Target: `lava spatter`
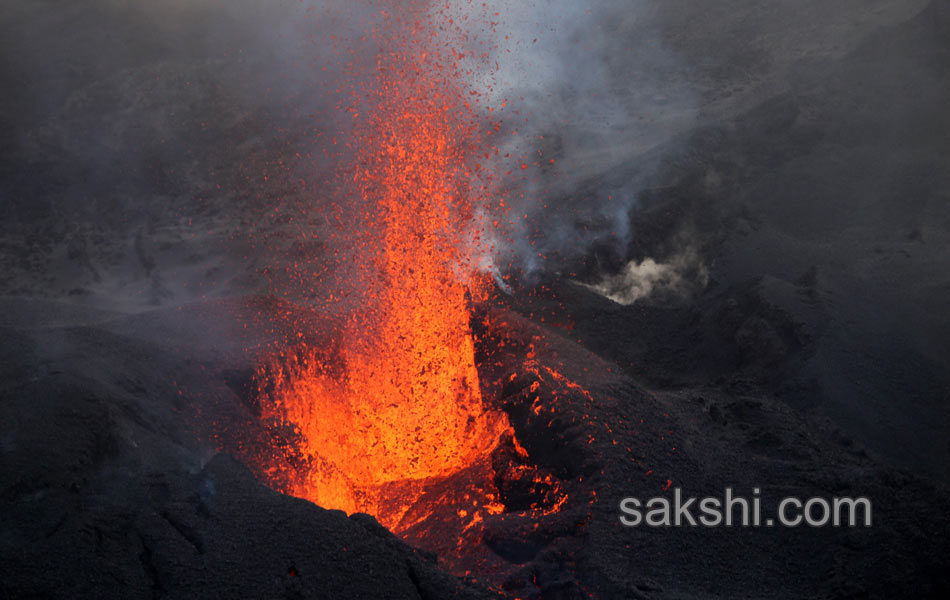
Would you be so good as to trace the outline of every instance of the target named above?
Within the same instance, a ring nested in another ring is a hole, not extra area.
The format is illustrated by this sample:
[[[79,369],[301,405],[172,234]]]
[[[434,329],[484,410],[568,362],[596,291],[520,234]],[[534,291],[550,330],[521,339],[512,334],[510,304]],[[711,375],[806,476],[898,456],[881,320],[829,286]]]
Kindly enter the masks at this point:
[[[470,299],[481,295],[486,282],[477,274],[478,240],[482,239],[479,195],[486,187],[472,159],[479,146],[479,119],[459,71],[462,53],[437,32],[452,18],[418,3],[379,13],[379,23],[368,32],[380,50],[371,64],[350,63],[351,103],[344,107],[354,122],[349,146],[355,158],[344,170],[339,193],[359,207],[359,257],[362,264],[355,287],[359,303],[335,329],[334,344],[325,348],[302,346],[278,354],[259,371],[264,418],[293,428],[298,462],[294,468],[270,468],[279,488],[327,507],[369,513],[393,529],[421,494],[421,486],[391,484],[449,477],[489,453],[508,426],[505,414],[485,410],[479,383],[469,312]]]

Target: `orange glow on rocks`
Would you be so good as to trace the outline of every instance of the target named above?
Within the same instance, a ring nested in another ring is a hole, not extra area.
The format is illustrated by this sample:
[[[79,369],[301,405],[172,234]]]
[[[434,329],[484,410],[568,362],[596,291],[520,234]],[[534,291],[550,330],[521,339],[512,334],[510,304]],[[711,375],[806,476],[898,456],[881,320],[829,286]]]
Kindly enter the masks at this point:
[[[402,5],[398,14],[382,11],[368,34],[380,50],[371,66],[350,66],[352,105],[345,108],[354,124],[350,147],[355,157],[341,178],[344,193],[360,207],[353,234],[361,263],[355,284],[357,301],[326,347],[306,346],[282,353],[259,371],[264,418],[292,427],[302,463],[291,473],[275,467],[271,471],[279,488],[325,507],[372,514],[393,530],[422,493],[425,481],[455,474],[491,451],[508,425],[506,415],[485,409],[476,366],[468,303],[482,295],[485,283],[476,273],[476,255],[484,237],[479,211],[484,166],[471,161],[479,147],[479,123],[470,91],[460,84],[461,52],[437,33],[450,17]]]

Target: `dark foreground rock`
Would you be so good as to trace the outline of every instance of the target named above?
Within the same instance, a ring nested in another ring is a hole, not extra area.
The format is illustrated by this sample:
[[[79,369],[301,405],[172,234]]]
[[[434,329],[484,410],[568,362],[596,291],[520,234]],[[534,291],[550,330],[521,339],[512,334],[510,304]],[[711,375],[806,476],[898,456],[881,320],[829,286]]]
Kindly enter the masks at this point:
[[[870,598],[934,598],[950,589],[943,564],[948,551],[947,492],[924,479],[889,465],[831,423],[804,415],[757,385],[687,383],[674,389],[651,390],[557,331],[496,306],[480,308],[477,332],[484,390],[491,403],[508,414],[524,454],[506,440],[480,468],[491,470],[503,510],[469,529],[453,519],[465,500],[442,489],[444,509],[405,536],[418,550],[397,539],[367,515],[347,516],[270,490],[239,462],[216,452],[215,434],[225,446],[268,444],[233,374],[246,371],[252,353],[230,352],[226,342],[246,348],[265,335],[247,327],[244,339],[220,337],[209,345],[215,314],[242,324],[260,318],[262,305],[285,314],[292,306],[258,301],[210,301],[203,306],[110,317],[25,298],[0,300],[7,318],[43,307],[58,320],[52,328],[5,319],[0,350],[0,597],[162,598],[485,598],[497,592],[520,598],[672,598],[695,597]],[[622,498],[671,497],[678,486],[685,496],[722,496],[727,485],[748,498],[758,486],[767,517],[781,497],[868,496],[874,505],[872,528],[624,527],[619,520]],[[449,570],[476,578],[453,577]]]
[[[211,448],[203,447],[186,415],[196,415],[184,404],[198,402],[174,391],[173,379],[189,372],[156,349],[133,351],[129,339],[86,327],[25,333],[2,329],[4,377],[0,391],[0,598],[30,598],[488,598],[493,594],[440,571],[433,557],[410,548],[365,515],[348,516],[272,491],[257,481],[244,466],[224,454],[211,457]],[[90,363],[104,362],[113,366],[99,371]],[[241,411],[236,400],[230,410]]]

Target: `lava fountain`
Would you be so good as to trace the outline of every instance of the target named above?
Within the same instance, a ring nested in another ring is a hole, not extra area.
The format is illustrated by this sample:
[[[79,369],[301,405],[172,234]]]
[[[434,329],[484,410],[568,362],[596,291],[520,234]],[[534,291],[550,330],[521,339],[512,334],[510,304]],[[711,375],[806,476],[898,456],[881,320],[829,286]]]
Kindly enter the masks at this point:
[[[462,53],[436,32],[452,22],[444,12],[402,6],[397,14],[381,11],[380,22],[367,33],[380,49],[372,65],[349,66],[352,85],[346,110],[354,125],[349,145],[355,159],[344,171],[342,194],[361,209],[352,238],[360,240],[358,303],[335,329],[332,342],[280,352],[258,372],[264,417],[292,428],[299,460],[294,467],[271,465],[268,470],[275,486],[328,508],[370,513],[398,532],[401,518],[421,494],[422,481],[445,478],[490,453],[509,424],[503,413],[486,410],[479,384],[469,310],[470,301],[483,295],[487,283],[477,274],[476,261],[484,235],[481,217],[486,169],[477,161],[482,125],[472,93],[461,84]]]

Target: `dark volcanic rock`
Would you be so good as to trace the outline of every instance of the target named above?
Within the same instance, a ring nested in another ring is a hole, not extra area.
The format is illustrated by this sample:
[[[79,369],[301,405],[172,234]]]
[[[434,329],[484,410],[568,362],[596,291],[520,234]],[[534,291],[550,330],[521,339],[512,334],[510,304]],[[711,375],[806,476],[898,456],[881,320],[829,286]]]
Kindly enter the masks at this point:
[[[512,502],[512,512],[487,518],[484,542],[518,569],[510,573],[502,587],[521,597],[573,597],[694,598],[716,597],[845,598],[939,597],[950,589],[942,558],[950,551],[950,521],[940,508],[948,501],[947,491],[923,478],[891,466],[827,420],[803,414],[757,383],[738,378],[722,387],[682,382],[674,389],[648,390],[622,374],[623,369],[590,353],[552,329],[530,324],[513,314],[498,313],[493,319],[506,323],[504,344],[518,349],[529,345],[537,363],[555,369],[590,394],[560,394],[548,416],[577,433],[565,440],[553,429],[546,444],[532,444],[526,463],[562,466],[563,449],[569,449],[575,463],[594,468],[554,470],[566,501],[550,516],[524,511],[517,501],[542,501],[544,496],[515,480],[499,486]],[[771,516],[781,498],[869,497],[873,507],[873,527],[624,527],[619,520],[621,499],[664,497],[672,503],[676,487],[684,497],[724,497],[726,487],[749,499],[760,488],[764,519]],[[532,378],[510,378],[504,402],[512,405],[512,424],[519,439],[528,439],[544,430],[517,416],[551,393],[551,371],[541,370],[549,385],[532,388]],[[590,307],[575,299],[571,306],[591,310],[601,305],[592,297]]]
[[[357,268],[340,238],[352,224],[330,207],[324,151],[339,112],[324,88],[340,87],[335,74],[314,78],[337,22],[302,21],[309,3],[221,0],[151,3],[33,0],[0,7],[0,393],[0,598],[481,598],[492,592],[439,570],[453,567],[518,598],[949,598],[950,366],[950,13],[946,0],[863,0],[602,2],[571,33],[545,30],[536,45],[563,48],[549,66],[561,82],[526,102],[518,118],[564,108],[562,117],[523,132],[532,150],[557,159],[526,192],[525,246],[545,288],[532,296],[519,291],[473,319],[484,395],[509,416],[513,429],[492,455],[426,491],[444,509],[403,535],[428,551],[413,550],[366,515],[346,516],[269,490],[235,459],[216,454],[222,439],[237,450],[272,446],[282,433],[264,428],[251,382],[260,348],[291,333],[321,339],[327,316],[301,308],[331,292],[338,296]],[[626,528],[617,519],[624,497],[721,495],[728,485],[744,496],[759,487],[765,507],[785,496],[868,496],[875,506],[873,528]],[[650,259],[678,270],[630,305],[618,305],[586,287]],[[495,482],[500,509],[469,529],[456,519],[475,480]],[[280,331],[272,316],[293,314],[296,332]],[[277,289],[282,298],[254,296]]]
[[[166,379],[168,373],[186,377],[189,369],[158,350],[131,352],[125,337],[82,329],[22,333],[3,329],[6,377],[0,390],[0,594],[5,598],[47,597],[118,598],[485,598],[492,594],[443,573],[430,558],[408,547],[368,517],[327,510],[265,488],[243,465],[222,454],[202,465],[202,440],[186,433],[196,413],[177,405],[182,399]],[[110,371],[96,372],[90,363],[107,359],[116,352],[126,357]],[[238,414],[245,407],[234,397],[232,411]]]
[[[507,439],[480,469],[492,469],[504,509],[464,534],[464,546],[458,554],[452,518],[465,499],[435,488],[448,504],[427,526],[443,528],[435,551],[514,596],[527,598],[764,596],[799,597],[928,597],[948,588],[941,561],[948,551],[946,492],[909,473],[893,469],[831,424],[802,415],[760,387],[685,385],[674,390],[650,391],[628,378],[622,370],[555,332],[503,309],[481,310],[478,348],[492,354],[482,373],[491,401],[508,410],[523,453]],[[365,515],[344,516],[262,486],[245,467],[205,444],[209,431],[226,432],[249,445],[266,444],[251,408],[232,391],[233,374],[247,369],[246,359],[216,351],[209,362],[204,346],[188,347],[161,325],[167,313],[156,311],[107,326],[5,329],[7,378],[0,390],[0,576],[4,596],[155,597],[430,598],[491,596],[489,591],[440,571],[433,554],[412,549]],[[874,528],[627,528],[619,523],[619,501],[625,497],[670,496],[676,486],[688,495],[721,495],[728,485],[744,496],[761,487],[763,505],[772,506],[782,496],[868,495],[874,503]],[[180,331],[195,331],[207,322],[205,310],[173,311]],[[411,529],[406,538],[431,545],[433,536]],[[251,314],[229,314],[246,323]]]

